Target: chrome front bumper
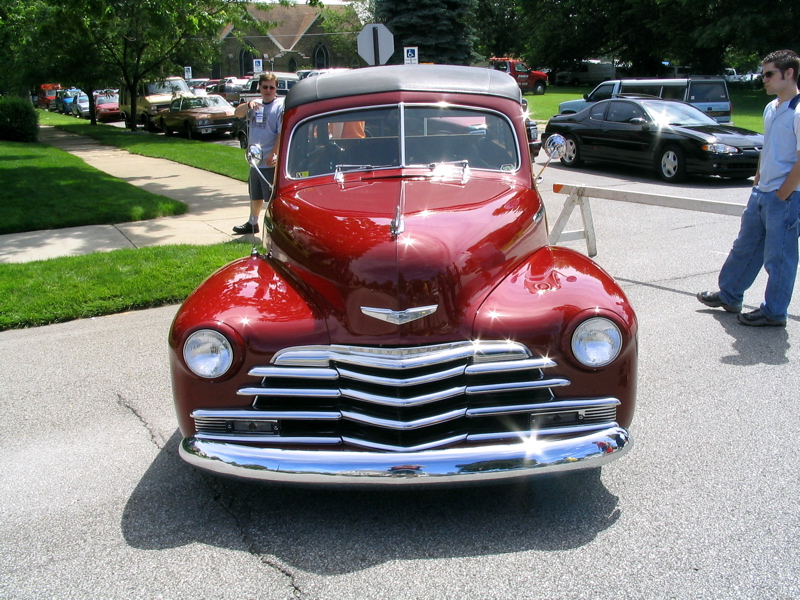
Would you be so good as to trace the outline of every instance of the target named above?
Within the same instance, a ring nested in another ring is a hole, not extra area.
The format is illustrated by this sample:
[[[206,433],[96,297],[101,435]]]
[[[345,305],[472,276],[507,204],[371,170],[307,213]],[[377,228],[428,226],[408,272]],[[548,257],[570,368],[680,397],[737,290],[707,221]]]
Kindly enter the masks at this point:
[[[630,449],[632,440],[628,431],[618,425],[582,436],[565,439],[549,439],[545,437],[515,443],[399,453],[363,451],[301,450],[255,447],[189,437],[181,440],[180,457],[194,466],[220,474],[264,481],[316,485],[401,485],[470,484],[527,477],[539,474],[598,467],[619,457]]]

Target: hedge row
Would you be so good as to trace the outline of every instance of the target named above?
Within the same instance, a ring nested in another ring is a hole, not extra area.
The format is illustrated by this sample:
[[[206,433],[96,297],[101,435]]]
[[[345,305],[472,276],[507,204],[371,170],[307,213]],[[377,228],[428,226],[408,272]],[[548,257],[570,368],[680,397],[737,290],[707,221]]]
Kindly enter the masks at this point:
[[[0,140],[23,142],[36,142],[38,138],[38,120],[36,112],[30,100],[17,97],[0,97]]]

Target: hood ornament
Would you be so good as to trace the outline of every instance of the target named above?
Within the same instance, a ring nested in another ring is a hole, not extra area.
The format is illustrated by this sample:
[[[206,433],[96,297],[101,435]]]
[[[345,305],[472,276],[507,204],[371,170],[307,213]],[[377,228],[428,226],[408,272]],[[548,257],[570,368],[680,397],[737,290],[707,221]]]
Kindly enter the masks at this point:
[[[367,307],[361,306],[362,313],[373,318],[390,323],[400,325],[417,320],[434,313],[438,309],[438,305],[429,305],[431,306],[415,307],[400,311],[395,311],[390,309]]]

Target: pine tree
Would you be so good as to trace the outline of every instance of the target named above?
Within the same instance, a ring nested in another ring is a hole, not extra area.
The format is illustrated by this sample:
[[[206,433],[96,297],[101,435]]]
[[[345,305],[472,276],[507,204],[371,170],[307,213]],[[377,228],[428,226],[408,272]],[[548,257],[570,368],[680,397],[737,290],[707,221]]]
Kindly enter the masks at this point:
[[[376,17],[394,34],[395,52],[388,63],[403,63],[403,47],[415,46],[419,49],[418,54],[420,63],[454,64],[468,65],[472,62],[474,34],[470,25],[475,7],[475,0],[376,0]]]

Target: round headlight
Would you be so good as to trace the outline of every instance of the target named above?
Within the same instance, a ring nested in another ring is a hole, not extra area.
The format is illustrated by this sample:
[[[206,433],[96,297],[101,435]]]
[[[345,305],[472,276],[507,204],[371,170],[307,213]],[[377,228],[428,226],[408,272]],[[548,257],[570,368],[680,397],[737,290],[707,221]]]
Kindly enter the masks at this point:
[[[573,334],[571,348],[576,359],[582,364],[588,367],[602,367],[611,363],[619,354],[622,344],[622,335],[616,324],[608,319],[601,317],[594,317],[585,321],[578,326]]]
[[[233,349],[227,338],[219,332],[207,329],[203,329],[195,332],[187,338],[183,350],[184,360],[191,371],[201,377],[210,379],[219,377],[226,373],[233,363]]]

